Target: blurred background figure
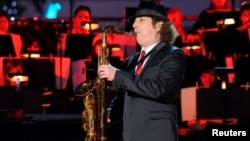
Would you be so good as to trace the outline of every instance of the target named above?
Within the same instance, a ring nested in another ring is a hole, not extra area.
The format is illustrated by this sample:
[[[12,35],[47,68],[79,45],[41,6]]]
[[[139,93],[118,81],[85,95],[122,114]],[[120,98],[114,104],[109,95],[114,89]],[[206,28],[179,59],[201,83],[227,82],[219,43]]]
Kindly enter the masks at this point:
[[[232,12],[232,8],[230,4],[229,0],[210,0],[210,6],[206,9],[203,10],[199,15],[198,20],[194,23],[193,28],[194,30],[199,29],[213,28],[217,27],[217,21],[221,18],[227,18],[224,16],[231,16],[231,14],[235,14],[230,12]]]
[[[86,6],[80,6],[75,10],[73,19],[72,20],[72,27],[71,34],[82,34],[89,35],[91,32],[91,26],[84,26],[87,25],[92,22],[92,16],[90,8]]]
[[[181,44],[185,42],[186,34],[186,32],[184,28],[183,27],[183,13],[181,9],[176,7],[169,7],[167,10],[166,15],[169,20],[172,21],[173,24],[177,30],[179,34],[179,36],[176,40],[175,44],[177,47],[181,47],[183,45]]]
[[[10,21],[10,20],[7,14],[3,13],[0,13],[0,34],[4,34],[9,33]]]
[[[15,75],[20,75],[24,74],[24,68],[22,62],[19,60],[15,61],[17,60],[13,60],[6,62],[4,65],[4,80],[5,84],[3,85],[8,86],[16,86],[16,81],[11,81],[11,77],[13,77]]]
[[[240,6],[239,14],[238,18],[239,20],[239,24],[236,25],[234,30],[230,33],[228,34],[232,36],[231,41],[232,39],[233,43],[234,47],[232,53],[233,51],[233,63],[231,63],[234,68],[235,75],[234,83],[235,81],[236,85],[241,85],[246,83],[250,81],[249,80],[248,73],[250,68],[248,64],[247,66],[247,62],[249,62],[250,52],[250,2],[249,0],[247,1],[243,1]]]
[[[219,79],[221,79],[219,73],[218,74],[215,68],[217,67],[217,65],[215,60],[209,59],[207,57],[203,57],[204,60],[203,60],[202,64],[207,64],[205,65],[201,65],[197,68],[198,72],[197,71],[198,75],[196,85],[197,86],[209,88],[212,87],[220,87],[220,85],[219,85],[221,80]]]
[[[198,19],[193,25],[193,30],[194,30],[198,31],[201,36],[202,42],[204,46],[206,52],[204,52],[208,58],[212,58],[216,60],[218,65],[222,66],[226,66],[225,57],[226,57],[233,54],[238,45],[235,41],[235,32],[231,32],[235,25],[237,25],[239,21],[238,18],[238,12],[231,5],[231,1],[229,0],[210,0],[210,6],[202,11],[199,15]]]
[[[199,79],[200,85],[204,87],[210,87],[216,83],[216,78],[217,80],[215,72],[212,70],[203,70],[205,71],[201,72]]]
[[[70,31],[65,37],[65,41],[63,41],[65,45],[65,55],[62,56],[69,57],[71,60],[71,78],[69,82],[70,93],[74,92],[74,91],[80,84],[88,79],[88,71],[87,70],[89,66],[92,62],[91,58],[92,46],[93,35],[93,31],[91,26],[93,22],[90,8],[86,6],[82,5],[76,8],[74,12],[74,16],[72,18],[72,28],[71,26]]]
[[[169,7],[167,10],[166,15],[172,22],[173,24],[176,28],[179,34],[179,36],[176,40],[175,45],[178,47],[182,47],[184,50],[187,56],[205,56],[206,54],[205,46],[204,45],[202,41],[202,36],[199,31],[193,30],[187,31],[183,26],[183,20],[184,16],[182,11],[180,8],[176,7]]]
[[[234,56],[243,57],[248,57],[250,52],[250,47],[249,49],[250,43],[250,1],[245,1],[243,2],[242,2],[240,7],[239,14],[238,18],[239,22],[237,25],[236,23],[235,30],[232,32],[228,34],[232,36],[231,40],[232,39],[234,42],[234,47],[232,52],[236,55]],[[236,57],[235,59],[237,59]]]
[[[192,30],[187,32],[185,37],[186,37],[184,41],[183,47],[182,47],[187,55],[188,56],[206,56],[206,49],[203,43],[201,34],[197,31],[196,30]]]
[[[10,35],[11,37],[11,41],[12,39],[14,53],[15,55],[13,56],[18,57],[20,56],[20,54],[22,46],[22,42],[21,37],[20,35],[11,31],[11,23],[10,18],[6,13],[2,12],[0,12],[0,35]],[[6,44],[1,44],[4,45]],[[8,57],[8,54],[7,55]]]
[[[239,15],[240,24],[237,29],[240,31],[248,30],[250,27],[250,2],[245,1],[247,2],[242,2],[241,5]]]

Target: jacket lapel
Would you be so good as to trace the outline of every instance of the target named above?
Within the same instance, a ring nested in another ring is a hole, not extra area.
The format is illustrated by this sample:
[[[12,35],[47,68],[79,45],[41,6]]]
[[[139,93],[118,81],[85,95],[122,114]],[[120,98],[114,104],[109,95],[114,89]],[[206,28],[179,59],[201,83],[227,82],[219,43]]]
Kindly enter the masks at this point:
[[[160,42],[160,43],[155,46],[157,47],[155,47],[150,55],[148,60],[144,66],[142,70],[142,74],[144,70],[149,66],[150,62],[154,60],[155,56],[159,53],[162,48],[167,45],[165,42]]]
[[[135,67],[140,54],[140,52],[137,52],[137,53],[130,57],[128,59],[126,62],[125,66],[124,64],[124,69],[127,70],[132,73],[135,73]]]

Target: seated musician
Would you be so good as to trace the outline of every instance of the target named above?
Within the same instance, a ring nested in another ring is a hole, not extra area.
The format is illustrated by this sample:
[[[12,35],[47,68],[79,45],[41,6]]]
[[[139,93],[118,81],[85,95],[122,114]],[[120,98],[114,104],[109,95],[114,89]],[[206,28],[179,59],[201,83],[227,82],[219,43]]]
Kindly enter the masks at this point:
[[[237,51],[234,51],[238,54],[240,54],[244,56],[249,57],[250,51],[249,47],[250,39],[249,33],[250,29],[250,2],[242,2],[241,7],[240,6],[239,18],[240,24],[236,27],[238,32],[236,32],[235,37],[234,35],[236,42],[237,40],[236,46],[237,44]]]
[[[0,35],[10,35],[12,40],[15,53],[15,57],[19,57],[20,55],[21,50],[22,46],[22,42],[21,37],[20,35],[11,30],[11,23],[10,18],[7,13],[2,13],[1,11],[0,16]]]
[[[205,119],[193,120],[189,120],[187,124],[193,134],[193,139],[194,141],[199,140],[205,141],[207,140],[207,136],[206,138],[208,132],[211,132],[209,131],[207,132],[208,128],[208,126],[224,126],[237,125],[239,121],[239,119],[235,118],[228,118],[226,119],[217,118],[213,119]],[[207,88],[211,87],[218,86],[218,82],[216,73],[215,72],[212,68],[206,67],[208,68],[203,69],[199,77],[199,86],[203,87],[207,87]]]
[[[181,47],[184,42],[185,42],[186,35],[186,31],[183,26],[183,17],[184,19],[183,13],[181,9],[177,7],[170,7],[167,9],[166,16],[173,24],[177,30],[179,34],[178,38],[176,39],[175,44],[177,47]]]
[[[250,2],[243,2],[241,5],[239,17],[240,23],[240,25],[236,28],[241,31],[245,30],[248,30],[250,27]]]

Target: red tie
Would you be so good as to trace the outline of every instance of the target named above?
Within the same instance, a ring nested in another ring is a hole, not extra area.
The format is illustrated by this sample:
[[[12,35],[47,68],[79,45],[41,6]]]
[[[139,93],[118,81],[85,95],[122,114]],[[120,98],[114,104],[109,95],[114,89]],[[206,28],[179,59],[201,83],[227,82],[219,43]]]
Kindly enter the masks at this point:
[[[137,65],[137,69],[135,73],[136,75],[140,75],[143,67],[143,61],[145,60],[140,61],[143,57],[144,58],[145,53],[144,49],[140,54],[140,59],[139,59],[140,63]]]

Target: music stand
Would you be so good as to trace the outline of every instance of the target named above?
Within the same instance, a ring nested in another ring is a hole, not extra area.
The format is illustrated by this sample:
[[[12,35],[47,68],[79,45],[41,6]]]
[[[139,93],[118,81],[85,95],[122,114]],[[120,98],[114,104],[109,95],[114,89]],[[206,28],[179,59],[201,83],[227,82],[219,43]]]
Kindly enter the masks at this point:
[[[55,77],[55,61],[50,59],[42,59],[36,58],[38,59],[29,59],[23,60],[24,68],[29,76],[29,86],[32,88],[46,88],[50,90],[53,89],[55,89],[55,82],[56,84]]]
[[[216,58],[218,65],[220,65],[224,66],[224,57],[227,55],[231,55],[235,53],[240,52],[239,50],[242,45],[239,44],[238,39],[240,37],[236,30],[231,30],[231,29],[229,30],[210,31],[207,31],[209,32],[204,31],[202,36],[206,51],[208,54],[212,53],[212,56]],[[241,42],[241,44],[246,44],[243,42]]]
[[[231,44],[232,47],[231,52],[236,54],[241,55],[249,54],[250,52],[250,44],[249,39],[248,30],[241,31],[237,30],[231,30],[228,34],[228,36],[231,36],[231,38],[225,39],[230,41],[229,44]]]
[[[229,25],[225,25],[226,23],[225,24],[225,19],[234,19],[236,25],[237,24],[239,23],[238,16],[239,18],[239,13],[238,11],[230,10],[224,10],[226,11],[221,11],[213,12],[211,13],[211,17],[214,17],[215,19],[215,21],[218,26],[223,26],[220,28],[226,28],[224,27]],[[217,24],[220,23],[222,24]]]
[[[197,81],[198,81],[200,76],[203,71],[212,70],[216,65],[214,60],[210,60],[207,58],[203,56],[191,56],[187,57],[187,62],[186,69],[184,77],[184,81],[182,83],[182,87],[190,87],[195,86]]]
[[[4,67],[5,67],[7,63],[11,62],[12,63],[19,63],[22,67],[23,74],[29,78],[28,84],[27,88],[36,89],[45,89],[43,88],[51,89],[55,89],[56,78],[55,77],[55,64],[54,60],[49,59],[45,58],[30,59],[12,58],[11,60],[9,59],[4,59],[3,62]]]
[[[208,119],[221,118],[223,119],[228,118],[249,118],[250,116],[250,111],[248,108],[250,105],[250,98],[249,91],[244,90],[246,89],[239,88],[233,87],[235,88],[229,88],[225,90],[223,90],[219,88],[199,88],[197,91],[197,119]]]
[[[241,57],[237,59],[237,61],[236,59],[234,63],[235,73],[236,83],[237,85],[246,84],[248,82],[250,82],[250,58],[248,57]]]
[[[202,27],[205,29],[213,28],[217,27],[222,29],[223,28],[228,28],[229,24],[228,26],[225,21],[227,19],[233,19],[237,25],[239,22],[238,18],[239,13],[238,11],[230,10],[223,10],[217,11],[211,10],[207,10],[204,17],[201,18],[203,23],[202,22]]]
[[[66,44],[65,56],[71,58],[71,61],[79,60],[80,59],[84,59],[88,57],[91,54],[92,50],[92,46],[93,36],[92,34],[90,35],[74,34],[72,34],[67,37]]]
[[[222,82],[223,81],[227,83],[227,85],[229,81],[228,76],[229,73],[234,73],[234,68],[226,67],[216,67],[214,68],[216,75],[220,77],[220,81]]]
[[[15,56],[16,56],[14,48],[14,46],[11,35],[5,34],[1,35],[0,36],[0,56],[2,56],[6,57],[10,56],[10,55],[14,57]]]

